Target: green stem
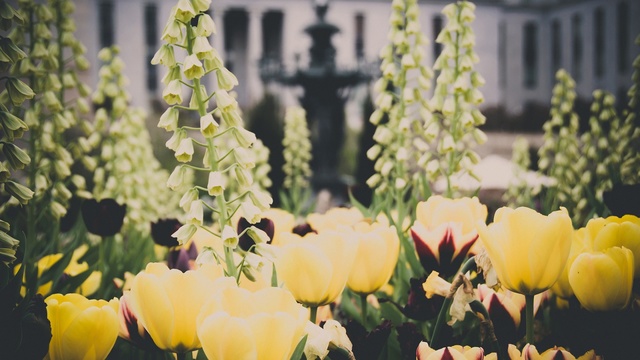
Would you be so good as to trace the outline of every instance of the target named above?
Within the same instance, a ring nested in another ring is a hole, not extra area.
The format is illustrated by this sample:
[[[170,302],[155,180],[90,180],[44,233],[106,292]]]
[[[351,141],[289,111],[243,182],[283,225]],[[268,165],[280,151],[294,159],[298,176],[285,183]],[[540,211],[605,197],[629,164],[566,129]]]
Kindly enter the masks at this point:
[[[430,345],[433,349],[437,349],[441,346],[438,345],[439,337],[442,328],[446,320],[450,308],[453,301],[453,297],[451,293],[450,295],[446,297],[438,315],[431,338]],[[475,257],[471,257],[466,261],[462,267],[459,272],[463,274],[477,267],[475,261]]]
[[[311,306],[309,307],[310,311],[310,321],[315,324],[316,323],[317,315],[317,307],[315,306]]]
[[[216,198],[219,210],[219,219],[220,231],[222,231],[226,225],[230,225],[230,218],[227,213],[227,204],[224,193],[223,193]],[[226,246],[224,246],[225,261],[227,270],[227,275],[238,279],[238,273],[233,256],[233,249]],[[212,172],[218,170],[219,164],[219,159],[216,147],[212,138],[207,138],[207,145],[209,157],[209,165]],[[194,91],[199,115],[204,116],[207,112],[206,105],[200,90],[200,79],[193,79]],[[194,34],[191,26],[187,26],[187,50],[189,54],[193,54],[193,42]]]
[[[186,353],[176,353],[177,360],[186,360],[187,356],[186,358]]]
[[[528,344],[534,344],[534,295],[525,295],[526,305],[526,340]]]
[[[367,294],[360,294],[361,305],[362,319],[362,324],[364,328],[368,330],[367,313]]]

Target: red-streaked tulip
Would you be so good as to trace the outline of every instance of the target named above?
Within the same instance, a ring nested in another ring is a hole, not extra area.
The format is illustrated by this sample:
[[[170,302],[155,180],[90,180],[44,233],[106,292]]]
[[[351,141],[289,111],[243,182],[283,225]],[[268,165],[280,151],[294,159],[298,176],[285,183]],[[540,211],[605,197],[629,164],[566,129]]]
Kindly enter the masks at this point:
[[[79,294],[54,294],[46,298],[47,308],[47,317],[51,324],[52,339],[49,345],[49,352],[45,360],[105,359],[113,347],[118,336],[118,300],[114,299],[110,301],[100,300],[90,300]]]
[[[196,334],[196,318],[202,306],[212,295],[215,290],[213,281],[223,276],[223,271],[221,266],[214,264],[204,264],[199,269],[182,272],[176,269],[169,269],[164,263],[149,263],[144,271],[140,272],[132,281],[130,293],[127,303],[138,317],[139,321],[148,332],[156,345],[161,349],[176,352],[184,352],[200,348],[200,342]]]
[[[570,252],[573,228],[569,215],[563,210],[553,212],[547,216],[525,207],[514,209],[504,207],[497,210],[493,223],[487,226],[480,221],[478,230],[482,241],[488,253],[501,284],[507,289],[526,295],[534,295],[550,288],[558,279],[564,267]]]
[[[425,202],[418,203],[416,210],[416,220],[411,229],[411,234],[415,244],[418,255],[423,266],[427,272],[437,271],[447,277],[455,274],[478,237],[476,226],[477,222],[486,220],[487,214],[487,208],[476,198],[449,199],[441,196],[432,196]]]
[[[130,293],[126,290],[120,299],[118,315],[119,321],[119,336],[124,339],[129,341],[142,349],[154,350],[158,349],[157,347],[146,330],[138,320],[137,316],[133,311],[128,303],[131,300],[126,300],[130,297]]]
[[[416,350],[416,360],[481,360],[485,359],[489,360],[493,360],[497,359],[497,355],[493,353],[484,356],[484,350],[479,347],[473,347],[456,345],[450,347],[446,347],[436,350],[431,348],[427,342],[421,342]]]
[[[526,344],[521,353],[513,344],[509,344],[508,353],[510,360],[596,360],[597,357],[592,349],[581,356],[576,358],[575,356],[565,349],[561,347],[554,347],[547,350],[540,354],[534,345]]]

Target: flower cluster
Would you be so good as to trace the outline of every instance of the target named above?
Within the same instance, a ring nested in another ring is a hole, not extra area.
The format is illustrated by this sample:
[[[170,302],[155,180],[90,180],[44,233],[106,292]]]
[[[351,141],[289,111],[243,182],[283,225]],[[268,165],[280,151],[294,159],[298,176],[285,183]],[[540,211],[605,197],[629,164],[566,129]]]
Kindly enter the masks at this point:
[[[253,186],[253,179],[250,171],[255,165],[255,158],[250,147],[257,141],[255,135],[244,128],[237,101],[228,93],[238,84],[237,79],[225,66],[217,52],[210,44],[208,37],[215,34],[215,25],[210,15],[206,13],[210,6],[210,0],[181,0],[173,7],[161,37],[165,42],[152,59],[151,63],[165,65],[169,69],[162,82],[166,85],[162,95],[165,101],[170,106],[160,118],[158,126],[173,133],[166,146],[175,152],[175,158],[182,164],[175,167],[167,182],[168,187],[176,189],[184,184],[185,173],[189,168],[208,173],[207,186],[194,186],[181,197],[180,206],[187,212],[186,223],[173,235],[181,243],[186,243],[194,234],[199,227],[212,232],[204,226],[204,207],[211,209],[218,219],[218,235],[224,244],[226,272],[234,277],[238,271],[233,258],[233,252],[238,244],[238,235],[231,224],[231,215],[241,208],[244,215],[253,223],[260,220],[259,213],[269,208],[272,200],[268,195]],[[217,90],[209,93],[199,79],[209,73],[215,74]],[[186,118],[180,119],[180,109],[198,114],[199,127],[189,126]],[[240,186],[240,195],[228,201],[228,181],[225,173]],[[195,146],[203,148],[202,167],[190,164],[196,155]],[[184,86],[192,91],[188,106],[182,106]],[[212,205],[200,197],[202,191],[214,198]],[[224,137],[230,137],[238,144],[228,149]],[[231,165],[223,166],[222,160],[232,158]],[[216,107],[210,108],[210,99],[215,99]]]
[[[23,119],[13,114],[21,110],[20,107],[25,100],[33,98],[35,95],[31,88],[16,77],[8,77],[5,81],[6,95],[0,102],[0,147],[5,160],[0,162],[0,188],[3,190],[0,194],[6,193],[22,204],[26,203],[33,197],[33,191],[11,178],[11,170],[17,170],[22,169],[30,163],[31,159],[27,153],[13,142],[17,139],[22,138],[28,127]],[[11,226],[9,222],[0,219],[0,262],[8,266],[16,260],[15,254],[20,242],[10,235]],[[11,39],[0,35],[0,51],[4,56],[0,58],[0,69],[6,71],[10,66],[27,57],[26,53],[17,46]],[[24,22],[23,17],[7,4],[3,4],[3,29],[6,30],[14,26],[14,23]],[[0,215],[3,211],[4,204],[0,208]]]
[[[305,110],[299,107],[289,107],[286,111],[284,122],[283,154],[285,161],[283,168],[285,174],[284,187],[284,192],[281,196],[283,204],[283,208],[290,211],[296,216],[300,215],[303,208],[306,204],[310,195],[309,179],[311,175],[310,163],[311,157],[311,149],[310,132],[307,125]]]
[[[434,117],[424,93],[430,89],[433,72],[430,68],[424,65],[426,53],[424,47],[429,42],[420,29],[418,2],[414,0],[395,0],[392,4],[392,12],[390,18],[389,43],[380,51],[382,77],[375,83],[375,90],[378,94],[375,100],[376,109],[370,117],[370,122],[377,126],[374,136],[376,144],[367,151],[367,157],[375,162],[376,173],[366,183],[380,195],[389,189],[404,190],[409,184],[407,179],[417,184],[423,172],[416,172],[416,166],[424,167],[428,159],[429,146],[425,141],[423,136],[414,136],[413,134],[422,134],[427,130],[421,130],[424,124]],[[413,173],[412,178],[408,178],[407,173]]]
[[[484,97],[478,88],[484,85],[485,79],[472,67],[480,60],[474,50],[475,38],[471,25],[475,18],[475,5],[467,0],[446,5],[442,12],[447,17],[447,23],[435,40],[443,46],[442,52],[435,61],[433,68],[438,73],[433,97],[430,101],[432,111],[442,114],[442,118],[439,122],[435,116],[433,120],[426,119],[425,132],[431,141],[437,141],[436,152],[437,156],[426,163],[426,174],[433,180],[442,175],[446,181],[446,195],[451,197],[456,190],[454,177],[466,173],[477,178],[470,168],[479,161],[479,155],[470,148],[473,143],[481,144],[486,141],[486,136],[477,126],[484,124],[485,118],[476,107],[484,101]]]
[[[42,206],[55,221],[60,220],[67,212],[73,188],[79,197],[91,197],[85,190],[86,182],[82,176],[71,172],[75,159],[80,159],[89,171],[95,170],[95,159],[87,156],[81,146],[74,144],[66,148],[63,144],[73,126],[77,126],[87,134],[92,132],[92,126],[80,116],[89,112],[89,106],[85,97],[89,94],[89,88],[79,80],[76,70],[87,70],[89,65],[85,56],[86,48],[74,37],[75,25],[72,16],[75,6],[70,0],[51,0],[46,4],[37,4],[32,1],[20,1],[19,5],[25,21],[21,27],[15,29],[10,35],[17,45],[30,49],[29,56],[23,59],[11,69],[13,73],[29,79],[29,85],[37,95],[31,107],[24,114],[25,122],[30,126],[29,153],[33,163],[28,171],[29,186],[34,189],[36,202],[44,202],[48,205]],[[99,137],[93,140],[99,141]]]
[[[99,57],[103,64],[99,71],[100,77],[97,88],[93,95],[93,101],[100,108],[96,111],[95,122],[96,132],[105,134],[100,145],[99,163],[94,173],[93,196],[98,199],[110,198],[115,199],[118,203],[127,205],[127,211],[124,223],[125,230],[134,229],[140,234],[149,235],[149,223],[157,221],[161,217],[176,216],[180,196],[165,186],[169,173],[161,167],[160,162],[154,157],[150,136],[145,125],[146,115],[143,110],[128,107],[129,95],[124,89],[128,81],[122,73],[124,65],[118,54],[118,47],[101,49]],[[82,138],[81,144],[85,144],[89,150],[91,145],[87,139]]]

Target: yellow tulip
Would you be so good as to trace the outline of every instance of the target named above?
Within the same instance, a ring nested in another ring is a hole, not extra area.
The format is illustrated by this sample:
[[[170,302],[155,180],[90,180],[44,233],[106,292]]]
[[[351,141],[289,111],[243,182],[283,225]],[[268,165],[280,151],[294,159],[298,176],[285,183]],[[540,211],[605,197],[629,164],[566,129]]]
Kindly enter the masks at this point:
[[[586,227],[592,237],[594,250],[603,250],[611,247],[622,246],[632,251],[635,261],[635,265],[634,272],[635,276],[640,277],[640,220],[637,216],[626,215],[620,218],[613,216],[603,219],[594,219],[588,222]]]
[[[47,307],[47,316],[51,324],[52,339],[49,345],[49,353],[45,359],[51,360],[98,359],[105,359],[114,345],[118,335],[118,300],[114,299],[110,301],[100,300],[89,300],[78,294],[53,294],[46,299]]]
[[[586,228],[581,228],[574,231],[572,239],[572,243],[570,253],[566,262],[566,264],[560,276],[555,284],[551,287],[551,291],[556,295],[565,299],[571,298],[573,295],[573,291],[569,282],[569,269],[578,255],[592,248]]]
[[[391,227],[376,223],[370,224],[362,222],[354,226],[355,230],[352,239],[357,242],[357,250],[353,266],[348,278],[347,285],[352,291],[361,294],[368,294],[373,293],[379,289],[388,282],[393,273],[398,259],[399,251],[399,240],[395,227]]]
[[[427,272],[437,271],[447,277],[455,274],[470,250],[478,238],[478,234],[476,229],[477,223],[486,221],[487,213],[487,207],[481,204],[477,198],[448,199],[441,196],[431,196],[427,201],[418,203],[416,210],[416,219],[411,229],[411,235],[414,241],[417,253],[423,266]]]
[[[307,222],[313,229],[319,233],[329,230],[335,230],[342,226],[351,226],[365,219],[360,211],[356,208],[345,208],[335,207],[330,209],[325,214],[312,213],[307,216]]]
[[[217,292],[203,307],[197,319],[197,333],[205,353],[209,359],[227,360],[258,359],[262,360],[279,359],[289,359],[304,334],[304,329],[307,322],[307,311],[297,303],[290,293],[280,288],[266,288],[253,293],[238,287],[231,283]]]
[[[296,225],[296,221],[294,215],[284,210],[275,208],[270,208],[262,213],[262,218],[267,218],[273,221],[274,225],[274,233],[272,241],[272,244],[278,244],[281,234],[291,232]]]
[[[533,295],[550,288],[558,279],[564,267],[570,252],[573,230],[570,217],[564,210],[554,212],[545,216],[531,209],[522,207],[515,209],[504,207],[498,209],[494,217],[494,222],[488,226],[480,221],[478,229],[481,240],[485,246],[497,275],[503,286],[512,291],[527,295]]]
[[[496,360],[498,356],[494,353],[484,355],[484,350],[479,347],[473,347],[456,345],[449,347],[445,347],[438,350],[433,349],[427,344],[429,343],[423,341],[419,343],[416,353],[416,360],[442,360],[446,359],[451,360]]]
[[[140,272],[132,281],[128,304],[137,316],[138,320],[149,333],[155,344],[161,349],[176,352],[184,352],[200,348],[200,343],[196,335],[196,318],[202,306],[215,290],[213,286],[214,280],[222,276],[223,272],[222,268],[215,264],[205,264],[196,270],[191,270],[184,273],[176,269],[169,269],[164,263],[149,263],[144,271]]]
[[[632,292],[634,261],[633,253],[628,249],[621,247],[613,247],[600,252],[596,251],[582,253],[576,257],[569,271],[569,281],[574,293],[583,307],[591,311],[603,311],[623,309],[629,304]]]
[[[315,307],[331,303],[342,293],[351,270],[357,248],[357,243],[344,238],[340,233],[328,231],[321,234],[309,233],[296,241],[288,240],[286,245],[282,246],[280,254],[276,262],[276,267],[278,279],[283,281],[287,289],[289,289],[297,301],[311,307]]]

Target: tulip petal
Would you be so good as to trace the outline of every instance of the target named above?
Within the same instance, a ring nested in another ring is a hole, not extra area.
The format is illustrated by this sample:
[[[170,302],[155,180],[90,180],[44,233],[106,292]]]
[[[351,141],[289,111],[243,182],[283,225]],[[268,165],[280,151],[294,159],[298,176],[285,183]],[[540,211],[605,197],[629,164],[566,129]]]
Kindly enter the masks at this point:
[[[170,349],[175,320],[173,313],[173,306],[167,293],[163,285],[158,277],[154,275],[145,273],[140,273],[133,279],[131,297],[133,310],[139,316],[139,320],[147,330],[156,345],[161,349]]]
[[[198,336],[202,344],[202,348],[209,359],[214,360],[234,359],[235,360],[254,360],[258,358],[258,354],[252,331],[251,326],[247,320],[240,318],[233,318],[229,314],[222,312],[218,312],[205,318],[197,330]]]
[[[367,294],[375,292],[389,280],[396,263],[399,250],[399,242],[396,236],[391,235],[387,236],[381,232],[377,233],[365,233],[353,235],[357,238],[358,246],[353,266],[347,282],[348,287],[356,293]],[[383,261],[381,267],[381,259],[385,259]]]
[[[251,329],[254,333],[254,338],[258,355],[258,360],[276,360],[289,359],[296,345],[296,341],[300,340],[302,333],[299,320],[288,314],[280,312],[275,314],[261,313],[255,315],[248,319]]]
[[[277,273],[287,287],[298,301],[304,304],[315,306],[322,305],[326,297],[325,295],[329,288],[333,274],[333,268],[332,263],[328,256],[316,246],[306,243],[301,244],[291,244],[286,246],[277,263]]]

